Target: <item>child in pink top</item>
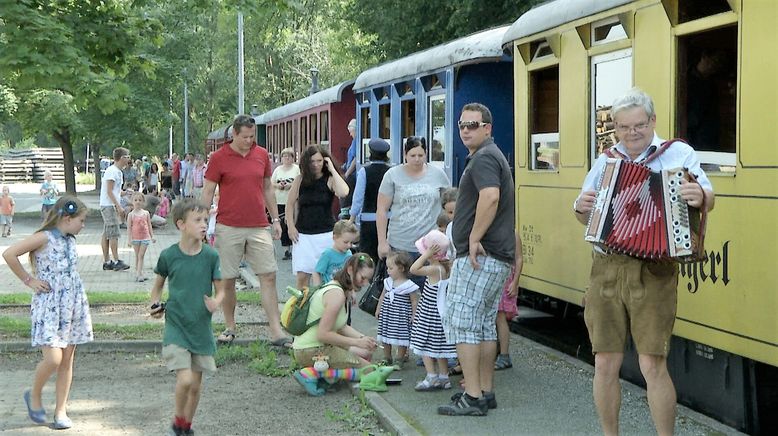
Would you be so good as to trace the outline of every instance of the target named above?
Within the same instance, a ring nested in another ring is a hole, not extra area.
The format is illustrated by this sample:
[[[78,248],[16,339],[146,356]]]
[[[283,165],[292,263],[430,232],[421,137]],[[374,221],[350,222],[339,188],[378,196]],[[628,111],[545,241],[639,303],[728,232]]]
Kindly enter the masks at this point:
[[[142,282],[148,280],[143,275],[143,266],[145,253],[149,244],[156,241],[153,235],[153,229],[151,223],[151,218],[149,212],[144,209],[145,201],[145,195],[137,191],[132,197],[132,203],[133,209],[127,216],[128,246],[132,246],[135,252],[136,260],[136,282]]]
[[[169,212],[170,206],[170,201],[166,190],[161,190],[159,194],[160,198],[160,203],[157,210],[156,214],[163,218],[167,218]]]

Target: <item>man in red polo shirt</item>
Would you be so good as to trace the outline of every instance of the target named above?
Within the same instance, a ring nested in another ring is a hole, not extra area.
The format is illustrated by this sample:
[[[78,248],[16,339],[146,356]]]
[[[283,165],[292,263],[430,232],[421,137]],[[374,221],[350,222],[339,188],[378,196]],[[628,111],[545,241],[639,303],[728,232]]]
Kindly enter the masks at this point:
[[[219,187],[219,199],[217,220],[215,232],[215,245],[220,257],[220,266],[225,292],[223,303],[226,329],[217,339],[221,342],[232,342],[235,337],[236,324],[234,315],[236,302],[235,285],[240,262],[243,258],[258,276],[262,294],[262,304],[268,320],[273,345],[291,347],[291,341],[281,328],[276,289],[276,264],[273,239],[280,239],[281,229],[275,197],[270,179],[272,172],[272,167],[267,151],[255,143],[255,121],[248,115],[238,115],[233,122],[234,139],[213,154],[206,169],[202,198],[204,204],[210,205],[213,200],[215,189]],[[272,219],[272,224],[268,222],[266,208]]]

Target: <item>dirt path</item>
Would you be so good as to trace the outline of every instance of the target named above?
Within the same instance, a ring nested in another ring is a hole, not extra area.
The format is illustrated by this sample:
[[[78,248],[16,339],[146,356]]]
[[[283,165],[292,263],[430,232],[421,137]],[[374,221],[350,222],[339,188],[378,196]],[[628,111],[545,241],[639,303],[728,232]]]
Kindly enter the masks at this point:
[[[380,432],[375,416],[364,417],[353,409],[360,404],[346,388],[319,398],[309,397],[290,377],[274,378],[262,376],[250,371],[244,363],[233,363],[220,368],[217,374],[206,379],[194,427],[198,435],[247,435],[356,434]],[[174,376],[166,370],[159,356],[125,353],[82,353],[77,358],[68,412],[75,425],[67,434],[92,435],[164,435],[172,418]],[[55,431],[43,426],[36,426],[27,418],[22,393],[28,386],[39,357],[37,353],[0,355],[0,433],[12,435],[32,435],[51,434]],[[44,389],[44,403],[51,420],[54,404],[53,379]],[[282,365],[288,357],[279,355]],[[340,419],[327,416],[336,414]]]

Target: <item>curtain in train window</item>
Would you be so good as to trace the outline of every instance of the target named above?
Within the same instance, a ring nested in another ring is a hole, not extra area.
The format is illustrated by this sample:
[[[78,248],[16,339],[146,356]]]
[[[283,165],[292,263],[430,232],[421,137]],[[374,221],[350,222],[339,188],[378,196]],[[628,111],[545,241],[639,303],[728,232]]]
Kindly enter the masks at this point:
[[[429,96],[428,121],[428,134],[427,138],[428,148],[428,156],[430,163],[443,169],[445,161],[446,140],[445,129],[446,124],[445,113],[445,109],[446,103],[444,94]]]
[[[591,164],[607,148],[613,145],[618,141],[615,135],[615,128],[610,112],[613,101],[624,94],[632,88],[632,49],[628,49],[591,57],[591,74],[592,80],[591,101]]]
[[[321,137],[320,142],[323,144],[329,144],[329,111],[322,111],[320,115],[320,131]]]

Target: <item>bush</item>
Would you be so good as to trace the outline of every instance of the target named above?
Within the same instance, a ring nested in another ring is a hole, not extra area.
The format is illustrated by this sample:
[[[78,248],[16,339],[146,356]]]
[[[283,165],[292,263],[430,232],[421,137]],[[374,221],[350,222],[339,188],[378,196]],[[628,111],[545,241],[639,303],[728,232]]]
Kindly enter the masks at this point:
[[[77,172],[75,179],[77,184],[82,185],[86,185],[95,186],[95,173],[85,173]]]

